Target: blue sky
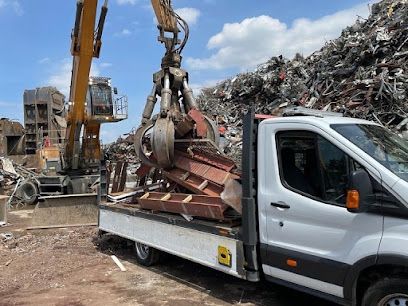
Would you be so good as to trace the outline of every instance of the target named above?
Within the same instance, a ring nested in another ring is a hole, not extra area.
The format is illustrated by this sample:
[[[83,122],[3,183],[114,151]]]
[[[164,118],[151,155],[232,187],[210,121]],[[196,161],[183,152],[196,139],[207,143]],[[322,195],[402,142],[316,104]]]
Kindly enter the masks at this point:
[[[183,67],[190,72],[190,82],[197,91],[204,86],[213,84],[237,73],[252,69],[272,56],[283,54],[290,57],[299,52],[308,55],[323,46],[326,41],[337,37],[346,25],[351,25],[358,16],[366,17],[369,12],[367,1],[353,0],[310,0],[306,1],[280,0],[174,0],[173,5],[190,23],[191,32],[189,42],[183,54]],[[22,121],[22,99],[24,89],[53,85],[67,94],[71,69],[70,36],[74,21],[76,0],[0,0],[0,117],[6,117]],[[164,48],[157,42],[157,30],[154,22],[153,13],[148,0],[110,0],[107,21],[103,37],[103,45],[100,59],[94,61],[93,74],[112,77],[114,85],[129,98],[129,119],[124,122],[104,125],[102,136],[105,144],[139,124],[141,112],[147,95],[151,90],[153,73],[159,70]]]

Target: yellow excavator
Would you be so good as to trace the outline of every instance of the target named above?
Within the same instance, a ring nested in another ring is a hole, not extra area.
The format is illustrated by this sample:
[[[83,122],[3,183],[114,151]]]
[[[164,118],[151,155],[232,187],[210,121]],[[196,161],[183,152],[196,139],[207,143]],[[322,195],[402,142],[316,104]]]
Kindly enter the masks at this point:
[[[71,53],[73,57],[73,62],[68,111],[66,116],[67,122],[66,136],[63,148],[58,150],[60,165],[60,171],[55,175],[44,175],[36,177],[31,187],[37,190],[27,190],[26,195],[39,198],[34,212],[33,225],[38,226],[56,226],[70,224],[88,224],[96,222],[97,214],[96,201],[96,190],[99,183],[100,162],[102,158],[100,138],[100,128],[102,123],[117,122],[127,118],[127,96],[117,96],[117,89],[112,87],[110,78],[102,77],[89,77],[93,58],[99,58],[102,44],[102,35],[105,21],[108,10],[108,1],[105,0],[102,6],[99,21],[95,25],[99,0],[78,0],[74,27],[72,33]],[[53,146],[47,146],[42,148],[42,156],[50,156],[57,149]]]

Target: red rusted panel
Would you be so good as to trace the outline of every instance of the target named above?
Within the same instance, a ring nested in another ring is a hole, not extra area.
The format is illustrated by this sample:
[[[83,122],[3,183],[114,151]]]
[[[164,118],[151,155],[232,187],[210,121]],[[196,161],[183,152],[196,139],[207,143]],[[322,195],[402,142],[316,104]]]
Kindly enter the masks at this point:
[[[195,109],[192,109],[188,114],[194,121],[196,123],[197,135],[200,137],[206,137],[207,135],[207,125],[204,117],[201,112]]]
[[[151,192],[147,198],[140,197],[138,200],[140,206],[145,209],[190,215],[190,216],[201,217],[210,219],[225,220],[224,213],[228,207],[228,206],[223,203],[220,197],[215,197],[202,196],[183,194],[174,194],[173,192],[168,200],[160,200],[167,195],[164,193]],[[191,201],[187,203],[183,203],[183,200],[190,196],[192,197]]]
[[[208,185],[204,188],[200,189],[199,187],[204,181],[203,179],[193,174],[186,175],[186,171],[176,168],[169,171],[165,171],[163,174],[169,179],[173,181],[194,193],[203,195],[214,196],[219,196],[223,191],[223,187],[212,182],[208,182]]]
[[[192,159],[188,157],[180,155],[175,155],[175,159],[174,163],[177,168],[187,171],[207,180],[215,183],[219,185],[224,185],[228,178],[235,179],[239,179],[238,176],[220,169],[214,167]]]
[[[255,114],[255,118],[258,119],[262,120],[274,118],[277,118],[277,116],[271,115],[259,114]]]
[[[141,178],[148,174],[151,169],[151,167],[144,164],[141,164],[139,168],[137,169],[136,174],[139,178]]]
[[[199,161],[204,162],[215,167],[228,172],[232,171],[236,166],[235,162],[231,160],[220,155],[208,153],[209,152],[200,152],[193,149],[192,151],[193,153],[192,159]],[[184,156],[189,156],[185,153],[179,151],[175,154],[180,154]]]
[[[213,166],[220,169],[230,172],[236,169],[236,163],[231,159],[220,153],[219,149],[213,142],[204,140],[193,140],[187,141],[177,140],[175,143],[175,147],[178,152],[176,154],[182,153],[186,155],[188,151],[190,157],[196,160],[204,162]]]

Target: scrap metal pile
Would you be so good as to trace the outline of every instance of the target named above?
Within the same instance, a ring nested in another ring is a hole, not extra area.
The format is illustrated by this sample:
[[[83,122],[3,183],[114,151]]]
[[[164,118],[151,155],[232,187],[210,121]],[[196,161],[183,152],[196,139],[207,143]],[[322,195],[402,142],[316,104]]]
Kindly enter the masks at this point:
[[[254,72],[244,73],[220,83],[213,88],[204,89],[198,98],[201,109],[209,115],[213,115],[223,127],[225,145],[224,152],[238,160],[240,155],[240,146],[242,138],[242,112],[246,104],[255,103],[257,113],[279,115],[286,106],[300,105],[310,108],[340,112],[347,116],[372,120],[393,129],[408,140],[408,0],[386,0],[371,6],[371,15],[367,20],[359,19],[354,25],[344,29],[341,36],[337,39],[329,42],[320,50],[305,58],[298,54],[292,61],[281,57],[274,57],[257,68]]]
[[[108,145],[104,147],[104,153],[107,160],[128,162],[130,164],[140,164],[140,161],[136,154],[134,146],[134,132],[130,132],[125,138],[119,137],[115,142]]]
[[[13,162],[9,159],[0,157],[0,195],[4,194],[10,196],[8,203],[9,206],[25,206],[27,203],[32,204],[27,197],[26,191],[31,189],[33,185],[30,181],[38,175],[34,172],[18,164]]]

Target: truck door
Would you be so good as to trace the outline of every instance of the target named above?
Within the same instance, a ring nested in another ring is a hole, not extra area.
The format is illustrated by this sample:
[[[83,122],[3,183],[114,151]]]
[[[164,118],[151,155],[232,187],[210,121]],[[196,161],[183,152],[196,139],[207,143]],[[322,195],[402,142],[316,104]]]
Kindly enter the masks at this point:
[[[258,159],[258,198],[260,209],[260,223],[261,233],[265,228],[266,234],[261,236],[261,251],[264,272],[272,277],[335,296],[343,298],[344,279],[351,265],[363,258],[376,255],[382,233],[383,216],[371,214],[352,214],[345,207],[349,173],[363,167],[362,163],[353,158],[343,150],[341,144],[328,134],[312,126],[305,130],[305,124],[291,124],[286,127],[272,124],[263,126],[262,146],[257,148],[259,152]],[[377,172],[376,177],[382,177]],[[299,129],[293,129],[298,125]],[[358,158],[361,162],[363,157]]]

